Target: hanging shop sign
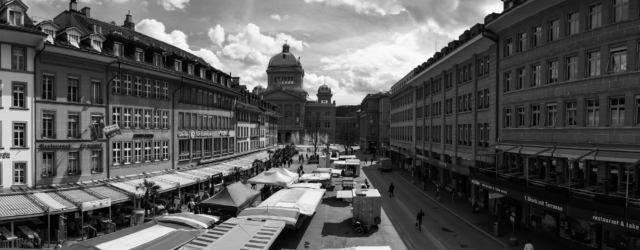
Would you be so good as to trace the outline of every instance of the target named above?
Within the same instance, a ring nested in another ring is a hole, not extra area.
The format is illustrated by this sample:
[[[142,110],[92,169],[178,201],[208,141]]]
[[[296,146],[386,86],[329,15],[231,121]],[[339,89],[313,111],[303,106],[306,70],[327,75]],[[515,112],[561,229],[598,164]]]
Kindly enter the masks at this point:
[[[76,148],[71,146],[73,145],[71,144],[38,144],[38,148],[41,149],[67,149]],[[88,148],[101,148],[103,144],[97,143],[93,144],[87,144],[81,143],[76,147],[81,149]]]
[[[489,198],[489,199],[493,199],[505,197],[505,195],[498,193],[490,193],[488,194]]]
[[[0,159],[10,159],[10,153],[6,153],[7,152],[3,153],[0,153]]]
[[[132,138],[135,140],[136,139],[141,139],[139,140],[146,139],[152,139],[154,138],[154,134],[133,134]]]
[[[441,168],[453,171],[464,175],[469,176],[470,172],[469,168],[468,167],[464,167],[453,164],[447,163],[433,159],[429,159],[429,163],[440,168]]]
[[[105,199],[97,200],[94,201],[84,202],[81,204],[81,210],[84,211],[88,211],[111,206],[111,199],[109,198]]]
[[[211,131],[200,131],[190,130],[188,131],[178,131],[178,133],[177,137],[180,138],[188,138],[193,139],[198,138],[209,137],[213,137],[214,133]]]
[[[118,124],[114,124],[114,125],[107,126],[103,128],[103,131],[108,140],[109,139],[117,135],[121,135],[122,134]]]
[[[421,160],[428,162],[429,162],[430,159],[427,157],[420,155],[417,154],[416,157]],[[384,148],[383,146],[382,148]]]
[[[487,183],[481,182],[475,179],[474,179],[470,181],[473,183],[471,184],[477,185],[485,189],[496,192],[501,194],[506,195],[508,194],[508,191],[506,190],[491,184]]]
[[[524,197],[524,201],[533,204],[544,207],[545,208],[554,212],[565,214],[567,213],[566,204],[564,204],[549,200],[531,196],[525,194]]]

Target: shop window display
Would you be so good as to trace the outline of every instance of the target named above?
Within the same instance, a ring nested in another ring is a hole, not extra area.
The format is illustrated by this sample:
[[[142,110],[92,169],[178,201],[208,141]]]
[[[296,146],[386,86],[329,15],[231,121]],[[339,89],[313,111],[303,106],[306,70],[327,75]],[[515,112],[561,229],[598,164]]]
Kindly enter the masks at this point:
[[[557,236],[558,228],[558,213],[551,212],[544,210],[540,207],[535,205],[531,205],[530,210],[530,224],[536,231],[550,235]]]
[[[602,243],[603,245],[602,250],[640,250],[640,234],[615,229],[604,226]]]
[[[569,217],[570,216],[561,215],[560,228],[560,236],[585,245],[592,248],[596,249],[598,248],[597,237],[597,224],[580,219]]]

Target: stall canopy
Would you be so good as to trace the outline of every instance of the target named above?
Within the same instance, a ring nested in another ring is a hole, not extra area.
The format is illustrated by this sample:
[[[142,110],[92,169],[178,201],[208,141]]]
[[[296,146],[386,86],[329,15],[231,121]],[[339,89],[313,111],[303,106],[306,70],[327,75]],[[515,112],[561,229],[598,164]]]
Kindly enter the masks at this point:
[[[294,173],[288,170],[289,169],[281,168],[272,168],[266,172],[277,172],[289,177],[291,177],[294,181],[298,180],[299,176],[297,173]]]
[[[227,186],[222,190],[218,193],[212,197],[199,203],[200,207],[226,210],[230,211],[237,212],[242,210],[248,206],[253,202],[261,196],[259,191],[250,189],[241,183],[240,182],[236,182]]]
[[[257,207],[283,207],[298,208],[300,213],[306,215],[313,215],[317,207],[322,200],[325,192],[326,191],[323,189],[295,188],[296,189],[284,189],[277,192],[270,197],[259,205]]]
[[[171,214],[155,219],[163,225],[170,224],[180,225],[188,227],[194,229],[206,229],[219,221],[221,217],[215,216],[202,214],[183,213]]]
[[[90,250],[100,249],[109,250],[113,249],[124,250],[134,249],[138,250],[151,249],[174,249],[201,235],[206,230],[184,230],[189,229],[183,226],[168,224],[161,224],[158,222],[152,221],[147,223],[118,231],[100,237],[78,242],[65,249],[74,250]]]
[[[389,246],[356,246],[358,247],[354,247],[335,249],[322,249],[325,250],[391,250],[391,247]]]
[[[318,189],[322,189],[322,184],[320,183],[296,183],[290,185],[289,188],[303,188]]]
[[[182,250],[203,250],[226,249],[240,249],[263,250],[268,250],[279,235],[285,226],[285,222],[272,220],[260,221],[231,218],[218,226],[180,248]]]
[[[331,178],[331,174],[327,173],[314,173],[310,174],[304,174],[300,177],[299,181],[302,182],[309,182],[307,181],[316,182],[330,180]]]
[[[257,207],[255,208],[248,208],[242,211],[237,217],[239,219],[264,220],[274,220],[281,221],[285,222],[286,228],[295,228],[300,214],[298,209],[294,208],[262,207]]]
[[[295,181],[294,179],[288,176],[282,174],[278,172],[263,172],[258,175],[248,180],[249,183],[256,184],[263,184],[287,187]]]

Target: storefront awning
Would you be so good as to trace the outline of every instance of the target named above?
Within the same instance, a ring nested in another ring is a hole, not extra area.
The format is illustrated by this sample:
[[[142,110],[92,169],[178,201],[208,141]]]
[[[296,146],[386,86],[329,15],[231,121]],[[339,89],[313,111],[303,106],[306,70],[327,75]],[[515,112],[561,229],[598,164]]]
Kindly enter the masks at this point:
[[[543,151],[547,149],[548,148],[538,147],[530,147],[524,146],[519,150],[521,154],[533,155]]]
[[[164,174],[166,175],[161,175],[153,177],[153,179],[160,179],[175,183],[179,183],[181,187],[184,187],[192,185],[196,183],[196,181],[197,180],[184,177],[174,174]]]
[[[113,204],[114,203],[118,203],[123,202],[129,200],[129,196],[125,193],[109,187],[107,186],[96,186],[98,187],[94,187],[86,188],[93,192],[98,193],[102,195],[111,199]]]
[[[144,195],[144,193],[141,189],[137,190],[136,190],[135,186],[137,185],[131,182],[113,182],[109,184],[115,187],[128,193],[133,195],[140,196]]]
[[[570,149],[556,149],[553,154],[553,157],[565,158],[570,159],[575,159],[585,155],[592,151],[593,150],[588,150]]]
[[[72,190],[67,190],[58,192],[61,196],[67,198],[75,204],[79,204],[81,211],[87,211],[101,208],[105,207],[109,207],[111,204],[111,199],[108,198],[98,197],[80,189],[74,189]]]
[[[76,209],[78,207],[67,201],[62,201],[61,197],[56,194],[52,192],[48,193],[36,193],[32,194],[33,198],[41,202],[52,210],[57,211],[72,209]],[[51,196],[55,195],[58,199],[57,199]]]
[[[521,146],[515,145],[497,145],[496,148],[498,150],[505,151],[509,151],[515,148],[516,149],[517,149]]]
[[[640,152],[630,153],[632,152],[626,152],[606,151],[599,151],[595,153],[595,160],[600,161],[614,162],[625,163],[629,163],[631,164],[637,162],[640,158]]]
[[[18,217],[27,216],[32,217],[39,214],[43,214],[45,212],[42,208],[27,197],[22,194],[17,195],[12,195],[0,196],[0,218],[4,219],[12,217]]]

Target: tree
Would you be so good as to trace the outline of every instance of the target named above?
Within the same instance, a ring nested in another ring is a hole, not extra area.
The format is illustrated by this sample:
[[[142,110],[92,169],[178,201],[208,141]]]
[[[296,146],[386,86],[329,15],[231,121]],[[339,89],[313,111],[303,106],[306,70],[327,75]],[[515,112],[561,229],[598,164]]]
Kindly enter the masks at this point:
[[[314,153],[317,152],[318,147],[324,145],[329,142],[328,141],[328,137],[326,133],[320,131],[320,128],[321,122],[318,115],[317,117],[316,115],[315,119],[310,119],[310,121],[312,125],[311,131],[307,131],[305,137],[305,141],[310,143],[314,148]]]
[[[159,194],[159,190],[161,187],[151,180],[149,180],[145,178],[142,183],[140,183],[135,187],[136,191],[141,189],[144,193],[144,207],[145,211],[144,212],[144,216],[147,217],[147,211],[149,208],[149,201],[150,197],[154,197],[158,195]]]
[[[345,152],[354,144],[358,143],[359,139],[359,128],[356,127],[355,124],[348,122],[342,122],[338,124],[336,130],[336,142],[344,147]]]

